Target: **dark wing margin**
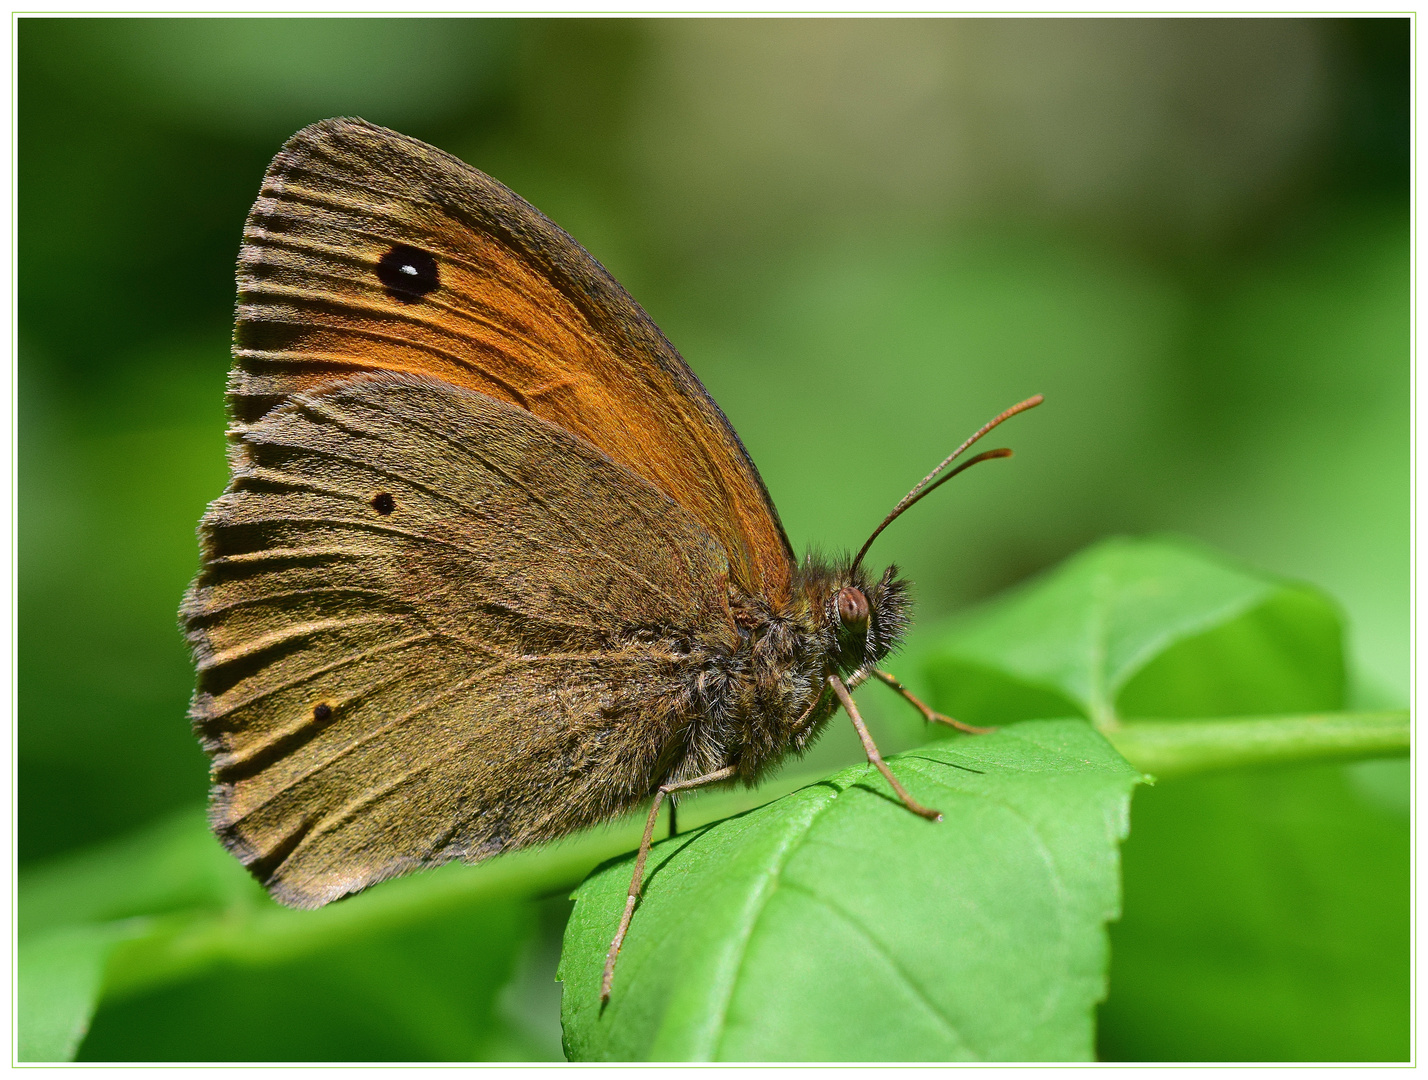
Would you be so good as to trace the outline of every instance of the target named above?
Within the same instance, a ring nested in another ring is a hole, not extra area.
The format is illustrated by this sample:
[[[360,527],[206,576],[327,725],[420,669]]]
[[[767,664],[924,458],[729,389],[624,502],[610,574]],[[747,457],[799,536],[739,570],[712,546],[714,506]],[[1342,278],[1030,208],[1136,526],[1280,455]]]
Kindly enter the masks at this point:
[[[718,544],[684,511],[647,482],[561,429],[507,403],[419,376],[377,374],[299,396],[244,429],[235,450],[233,481],[200,523],[204,564],[180,611],[200,672],[191,717],[212,762],[211,824],[227,847],[286,905],[313,908],[392,876],[457,858],[474,860],[562,835],[631,808],[677,765],[694,708],[689,654],[696,643],[734,645],[725,599],[727,563]]]

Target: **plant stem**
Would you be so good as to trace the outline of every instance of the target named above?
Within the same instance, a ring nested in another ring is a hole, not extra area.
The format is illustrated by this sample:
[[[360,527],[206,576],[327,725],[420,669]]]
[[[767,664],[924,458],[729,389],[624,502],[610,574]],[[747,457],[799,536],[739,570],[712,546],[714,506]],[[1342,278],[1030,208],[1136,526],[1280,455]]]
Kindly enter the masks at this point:
[[[119,944],[106,970],[104,996],[119,998],[193,976],[224,962],[274,962],[335,945],[384,925],[399,925],[447,907],[459,908],[479,899],[540,895],[573,887],[599,862],[632,849],[638,841],[638,823],[631,817],[562,841],[471,867],[453,866],[385,884],[381,889],[316,912],[295,912],[263,902],[219,909],[201,904],[190,910],[150,916],[146,932]],[[1232,767],[1406,754],[1409,744],[1409,713],[1402,711],[1183,721],[1133,721],[1103,733],[1136,768],[1162,778]],[[822,773],[783,775],[754,791],[742,789],[707,794],[680,807],[685,830],[749,808],[822,778]],[[71,892],[88,867],[97,887],[113,888],[113,876],[102,851],[94,867],[95,855],[78,857],[65,880]],[[194,816],[193,828],[202,829],[201,817]]]
[[[203,907],[150,917],[147,932],[119,944],[107,967],[102,995],[112,1001],[201,974],[223,963],[275,963],[336,946],[388,926],[399,926],[449,910],[459,910],[481,900],[534,897],[571,890],[599,864],[639,846],[641,814],[637,812],[603,826],[594,827],[557,842],[513,853],[473,866],[454,864],[386,883],[381,888],[316,911],[294,911],[259,899],[253,904],[218,910]],[[705,824],[748,809],[824,778],[823,772],[782,775],[758,788],[708,792],[681,804],[681,825],[686,834]]]
[[[1369,712],[1342,712],[1325,714],[1182,721],[1139,721],[1127,723],[1104,733],[1121,754],[1136,767],[1160,779],[1226,768],[1407,755],[1411,739],[1408,710]]]

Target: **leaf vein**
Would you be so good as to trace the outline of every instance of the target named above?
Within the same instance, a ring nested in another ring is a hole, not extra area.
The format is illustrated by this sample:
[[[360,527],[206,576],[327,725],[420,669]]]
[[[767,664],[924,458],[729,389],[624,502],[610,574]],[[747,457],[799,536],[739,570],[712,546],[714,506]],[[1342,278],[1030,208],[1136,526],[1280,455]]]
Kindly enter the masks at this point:
[[[932,996],[897,959],[894,953],[861,922],[849,912],[818,893],[799,883],[785,881],[783,888],[804,894],[839,918],[862,936],[899,979],[907,985],[915,997],[963,1050],[969,1049],[955,1024],[942,1010]],[[987,1056],[978,1054],[977,1059],[985,1060]]]

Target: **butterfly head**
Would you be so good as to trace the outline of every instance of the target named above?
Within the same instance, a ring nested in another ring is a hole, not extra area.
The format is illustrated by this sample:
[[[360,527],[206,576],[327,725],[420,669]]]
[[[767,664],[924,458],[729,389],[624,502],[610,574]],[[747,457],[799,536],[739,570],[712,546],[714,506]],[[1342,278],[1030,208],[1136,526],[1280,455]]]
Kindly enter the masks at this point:
[[[872,579],[861,569],[851,567],[846,561],[831,567],[818,567],[815,558],[805,563],[805,584],[811,604],[819,614],[818,620],[831,666],[843,675],[876,665],[899,645],[908,625],[910,608],[906,582],[898,576],[897,567],[889,567],[879,579]]]

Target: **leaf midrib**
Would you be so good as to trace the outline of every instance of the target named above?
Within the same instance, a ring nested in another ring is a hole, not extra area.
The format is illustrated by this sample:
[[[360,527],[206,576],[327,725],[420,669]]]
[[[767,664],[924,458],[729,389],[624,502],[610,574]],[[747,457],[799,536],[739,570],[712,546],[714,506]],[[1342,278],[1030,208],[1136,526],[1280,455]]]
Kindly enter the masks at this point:
[[[842,796],[844,788],[834,788],[832,794],[816,807],[796,832],[791,830],[787,840],[777,851],[768,869],[760,878],[759,887],[750,899],[747,919],[742,920],[746,928],[740,936],[732,968],[719,994],[722,999],[714,1012],[705,1037],[715,1040],[708,1053],[699,1056],[702,1060],[711,1061],[718,1060],[725,1040],[727,1015],[754,934],[770,899],[779,886],[783,871],[795,852],[805,844],[815,822]],[[870,764],[864,772],[872,769]]]

